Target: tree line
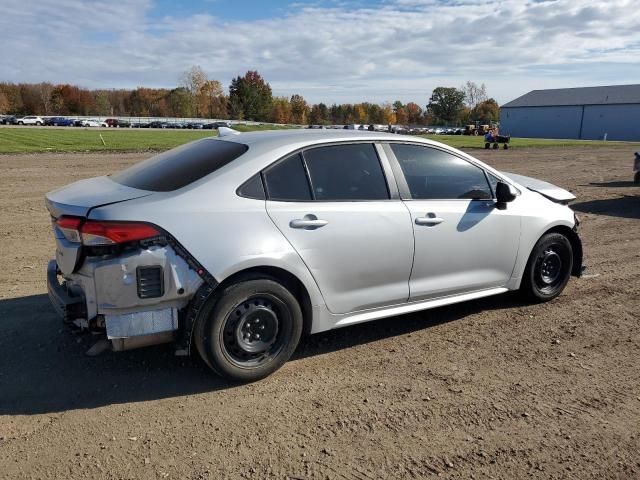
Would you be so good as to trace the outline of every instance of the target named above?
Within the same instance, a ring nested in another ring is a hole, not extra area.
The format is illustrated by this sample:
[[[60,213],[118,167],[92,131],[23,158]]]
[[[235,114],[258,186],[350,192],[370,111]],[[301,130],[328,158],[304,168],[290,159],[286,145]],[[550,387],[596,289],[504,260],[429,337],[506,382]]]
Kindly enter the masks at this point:
[[[310,104],[300,95],[295,94],[290,97],[274,96],[271,87],[257,71],[250,71],[233,79],[226,95],[220,82],[209,78],[200,66],[194,66],[183,74],[177,87],[172,89],[139,87],[134,89],[88,89],[69,84],[35,83],[0,83],[0,114],[74,115],[205,118],[228,119],[298,124],[390,124],[413,125],[463,125],[474,122],[489,123],[499,121],[499,106],[495,100],[488,97],[485,86],[469,81],[462,87],[436,87],[424,107],[415,102],[404,103],[400,101],[380,104],[367,102],[328,105],[324,103]]]

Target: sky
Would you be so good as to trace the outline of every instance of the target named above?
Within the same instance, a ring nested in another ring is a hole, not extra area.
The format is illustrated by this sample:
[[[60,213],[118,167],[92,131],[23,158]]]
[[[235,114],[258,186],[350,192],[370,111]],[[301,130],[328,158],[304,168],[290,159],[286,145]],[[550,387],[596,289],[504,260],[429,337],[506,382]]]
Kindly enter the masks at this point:
[[[185,69],[199,64],[209,76],[227,86],[232,78],[257,69],[270,84],[275,95],[302,94],[310,103],[412,101],[424,106],[436,86],[459,87],[468,80],[486,84],[488,94],[503,104],[533,89],[640,83],[640,10],[637,0],[328,0],[322,1],[196,0],[0,0],[0,81],[70,83],[89,88],[175,87]]]

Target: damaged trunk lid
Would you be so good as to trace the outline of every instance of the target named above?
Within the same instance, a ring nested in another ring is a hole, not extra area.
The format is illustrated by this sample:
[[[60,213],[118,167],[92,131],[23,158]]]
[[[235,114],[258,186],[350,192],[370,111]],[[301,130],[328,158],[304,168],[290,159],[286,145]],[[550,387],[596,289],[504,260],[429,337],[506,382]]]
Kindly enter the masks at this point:
[[[76,269],[81,253],[81,242],[69,241],[55,223],[55,220],[63,216],[68,216],[86,218],[93,208],[122,202],[151,195],[153,192],[132,188],[115,182],[106,176],[78,181],[62,188],[47,193],[45,197],[46,206],[53,219],[53,230],[56,243],[56,259],[58,267],[63,274],[69,275]]]

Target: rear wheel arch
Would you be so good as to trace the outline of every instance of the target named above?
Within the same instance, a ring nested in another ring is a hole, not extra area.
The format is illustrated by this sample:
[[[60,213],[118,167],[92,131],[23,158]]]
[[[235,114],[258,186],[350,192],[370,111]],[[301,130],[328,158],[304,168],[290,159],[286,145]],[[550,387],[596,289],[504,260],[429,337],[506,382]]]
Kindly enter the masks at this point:
[[[308,335],[311,331],[313,321],[312,314],[312,304],[310,295],[305,285],[297,276],[286,270],[278,267],[270,266],[254,266],[235,272],[224,279],[220,281],[213,293],[222,292],[227,286],[244,281],[262,278],[272,279],[281,284],[291,292],[297,300],[303,313],[303,335]]]

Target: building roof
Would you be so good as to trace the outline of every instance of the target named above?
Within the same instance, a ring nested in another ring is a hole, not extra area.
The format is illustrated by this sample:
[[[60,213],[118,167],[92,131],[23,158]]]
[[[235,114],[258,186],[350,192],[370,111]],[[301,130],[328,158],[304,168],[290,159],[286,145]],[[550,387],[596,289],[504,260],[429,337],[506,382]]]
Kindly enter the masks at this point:
[[[502,106],[501,108],[524,107],[555,106],[596,105],[621,104],[640,104],[640,84],[623,85],[592,87],[572,88],[540,90],[534,90]]]

